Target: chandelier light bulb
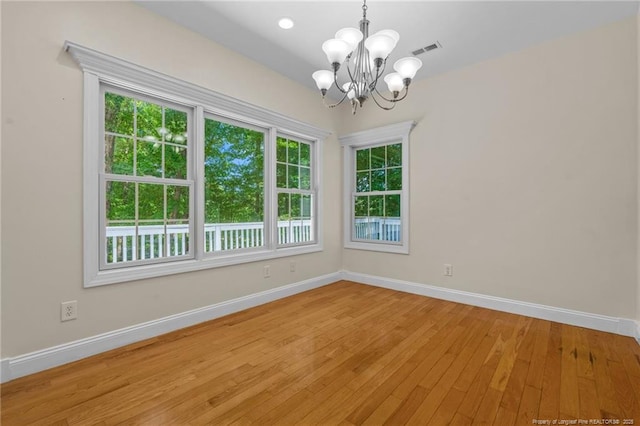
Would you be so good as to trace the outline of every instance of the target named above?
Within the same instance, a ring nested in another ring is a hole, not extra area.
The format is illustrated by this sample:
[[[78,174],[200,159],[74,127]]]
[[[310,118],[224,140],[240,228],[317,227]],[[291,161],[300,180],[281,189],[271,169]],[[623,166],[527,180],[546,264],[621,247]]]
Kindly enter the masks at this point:
[[[399,92],[404,88],[404,83],[402,77],[397,73],[390,73],[384,77],[384,80],[387,85],[390,92],[395,93]]]
[[[344,41],[339,39],[331,39],[323,42],[322,48],[325,53],[330,64],[342,64],[351,51],[348,44]]]
[[[332,72],[327,70],[318,70],[312,74],[313,79],[314,79],[319,90],[328,90],[332,86],[334,78]]]
[[[418,71],[422,66],[422,62],[420,59],[413,57],[405,57],[395,62],[393,67],[396,72],[404,79],[413,79]]]
[[[400,38],[399,33],[393,30],[389,29],[385,29],[377,32],[376,34],[380,34],[389,36],[390,37],[394,40],[394,49],[397,44]]]
[[[356,49],[358,45],[363,38],[363,35],[361,31],[355,28],[347,27],[349,28],[344,28],[340,30],[335,34],[335,38],[341,40],[345,42],[349,45],[350,51],[351,52]]]
[[[393,49],[395,45],[394,39],[388,35],[382,34],[375,34],[365,39],[365,46],[369,52],[370,57],[374,60],[379,59],[385,60]]]

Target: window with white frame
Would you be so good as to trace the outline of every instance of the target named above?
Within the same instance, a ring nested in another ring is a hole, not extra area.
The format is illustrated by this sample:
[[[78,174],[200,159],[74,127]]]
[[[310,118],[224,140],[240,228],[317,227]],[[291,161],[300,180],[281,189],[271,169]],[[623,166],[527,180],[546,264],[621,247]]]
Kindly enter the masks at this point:
[[[314,195],[312,143],[281,135],[277,137],[276,161],[276,186],[278,205],[278,245],[283,246],[304,244],[315,239],[314,212]]]
[[[321,140],[330,133],[309,125],[68,42],[64,45],[84,71],[84,285],[88,287],[322,250],[321,216],[318,205],[321,192],[317,175],[321,156]]]
[[[345,233],[344,244],[346,248],[402,253],[408,253],[409,249],[409,194],[408,187],[409,165],[408,160],[409,134],[415,123],[407,122],[347,135],[339,138],[344,150],[344,225]]]

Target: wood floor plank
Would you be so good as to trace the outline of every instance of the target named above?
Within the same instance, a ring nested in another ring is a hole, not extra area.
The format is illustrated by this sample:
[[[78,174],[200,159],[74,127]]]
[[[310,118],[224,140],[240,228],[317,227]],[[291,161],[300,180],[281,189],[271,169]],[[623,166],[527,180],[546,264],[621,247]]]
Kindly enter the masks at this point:
[[[533,419],[633,419],[640,424],[640,346],[631,338],[349,282],[343,281],[267,304],[6,383],[1,386],[2,425],[151,425],[186,424],[281,425],[304,424],[343,425],[417,424],[421,425],[532,424]]]

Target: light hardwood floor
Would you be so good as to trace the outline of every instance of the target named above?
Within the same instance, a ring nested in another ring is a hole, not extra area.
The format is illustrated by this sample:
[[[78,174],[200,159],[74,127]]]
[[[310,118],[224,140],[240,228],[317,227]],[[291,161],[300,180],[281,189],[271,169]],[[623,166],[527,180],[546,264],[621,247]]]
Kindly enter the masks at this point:
[[[531,425],[534,420],[599,420],[612,417],[623,424],[626,418],[640,426],[640,346],[631,338],[343,281],[281,300],[4,384],[2,388],[2,425],[56,424],[60,425],[115,424],[175,425],[180,424],[302,424],[345,425],[412,424],[425,425],[466,424]]]

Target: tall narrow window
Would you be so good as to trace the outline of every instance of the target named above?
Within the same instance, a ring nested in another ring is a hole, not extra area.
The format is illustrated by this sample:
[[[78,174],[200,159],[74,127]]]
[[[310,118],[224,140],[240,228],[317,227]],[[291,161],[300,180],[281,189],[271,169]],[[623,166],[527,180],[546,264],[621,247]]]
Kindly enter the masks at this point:
[[[278,135],[276,143],[276,187],[278,208],[277,229],[278,245],[298,245],[315,241],[314,187],[312,163],[313,147],[311,143]]]
[[[242,124],[206,116],[205,121],[204,195],[205,227],[205,238],[204,243],[206,252],[215,252],[262,247],[265,245],[265,218],[264,157],[265,131]]]
[[[352,229],[352,240],[357,240],[402,243],[401,199],[402,195],[402,143],[394,143],[375,147],[355,149],[356,175],[353,201],[354,209],[354,221]]]
[[[408,253],[409,221],[409,161],[409,134],[415,123],[407,122],[369,130],[339,137],[344,149],[344,203],[345,207],[344,218],[345,239],[344,244],[346,248],[371,250],[398,253]]]
[[[132,96],[125,92],[105,87],[103,91],[104,172],[101,181],[104,188],[103,213],[104,226],[101,230],[104,234],[101,261],[103,270],[137,263],[151,263],[172,258],[193,257],[189,238],[192,234],[191,205],[193,186],[189,171],[189,111],[159,100]]]

